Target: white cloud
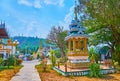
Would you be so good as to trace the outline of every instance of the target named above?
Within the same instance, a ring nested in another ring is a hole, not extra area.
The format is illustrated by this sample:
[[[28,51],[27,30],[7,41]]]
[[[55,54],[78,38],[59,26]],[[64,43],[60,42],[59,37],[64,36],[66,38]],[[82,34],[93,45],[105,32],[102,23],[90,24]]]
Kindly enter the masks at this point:
[[[40,0],[35,0],[34,3],[34,7],[37,8],[41,8],[42,6],[40,4]]]
[[[18,0],[18,3],[21,4],[28,6],[32,6],[32,2],[31,4],[28,0]]]
[[[70,23],[73,18],[74,12],[74,5],[71,7],[70,8],[68,15],[67,13],[63,21],[60,21],[59,24],[64,26],[65,29],[68,29]]]
[[[59,4],[60,6],[64,6],[64,0],[58,0],[60,1]]]
[[[32,21],[29,23],[28,21],[27,23],[25,35],[27,36],[32,35],[32,31],[35,29],[37,21],[36,23],[36,21]]]
[[[29,0],[18,0],[18,4],[22,4],[26,6],[29,6],[37,8],[41,8],[40,0],[33,0],[33,2],[32,2]]]
[[[50,0],[44,0],[44,3],[49,4],[54,4],[56,3]]]
[[[18,4],[22,4],[23,5],[37,8],[41,8],[42,6],[41,7],[41,2],[43,2],[48,5],[59,5],[61,7],[65,6],[64,5],[64,0],[31,0],[33,1],[27,0],[18,0]]]
[[[26,23],[26,31],[22,32],[24,33],[24,36],[36,36],[44,38],[46,37],[46,33],[44,32],[43,34],[43,31],[41,30],[43,30],[40,22],[39,22],[35,20],[31,21],[30,21]]]
[[[44,3],[48,5],[50,4],[54,5],[58,5],[62,7],[64,6],[64,0],[44,0]]]

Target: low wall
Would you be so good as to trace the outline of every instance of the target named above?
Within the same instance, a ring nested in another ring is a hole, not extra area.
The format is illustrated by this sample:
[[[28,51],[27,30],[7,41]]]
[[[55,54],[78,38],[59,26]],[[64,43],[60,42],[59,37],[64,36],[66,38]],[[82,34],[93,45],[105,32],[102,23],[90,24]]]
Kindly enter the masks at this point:
[[[54,71],[55,69],[56,71],[64,76],[84,76],[89,75],[90,70],[80,71],[75,71],[69,72],[65,72],[60,69],[56,67],[53,67]],[[111,69],[102,69],[101,72],[103,74],[108,74],[115,73],[115,69],[113,68],[109,68]]]

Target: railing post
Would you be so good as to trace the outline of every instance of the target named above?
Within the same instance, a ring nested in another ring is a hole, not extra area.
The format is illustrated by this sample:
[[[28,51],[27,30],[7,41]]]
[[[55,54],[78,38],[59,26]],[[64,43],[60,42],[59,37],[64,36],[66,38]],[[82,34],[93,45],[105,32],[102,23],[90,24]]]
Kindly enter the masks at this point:
[[[60,62],[58,60],[58,68],[60,68]]]
[[[65,72],[67,72],[67,63],[65,63]]]

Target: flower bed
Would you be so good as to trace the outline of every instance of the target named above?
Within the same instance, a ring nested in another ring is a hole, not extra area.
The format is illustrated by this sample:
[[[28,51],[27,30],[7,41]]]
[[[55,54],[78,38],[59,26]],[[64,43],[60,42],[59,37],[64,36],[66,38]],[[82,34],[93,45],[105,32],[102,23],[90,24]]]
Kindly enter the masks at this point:
[[[20,70],[22,66],[18,66],[13,68],[7,69],[5,68],[4,70],[0,71],[0,81],[10,81],[11,78]]]

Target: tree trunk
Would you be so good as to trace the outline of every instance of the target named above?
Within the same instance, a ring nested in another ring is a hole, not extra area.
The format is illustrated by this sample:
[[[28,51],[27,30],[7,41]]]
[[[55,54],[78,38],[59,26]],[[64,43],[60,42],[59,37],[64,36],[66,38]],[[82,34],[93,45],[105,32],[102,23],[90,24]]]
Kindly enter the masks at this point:
[[[60,48],[61,57],[65,57],[65,53],[63,48]]]
[[[120,34],[118,30],[119,30],[119,28],[115,26],[111,25],[110,31],[111,30],[112,31],[115,42],[115,44],[119,45],[120,47]]]
[[[113,55],[115,61],[119,63],[120,66],[120,36],[119,27],[117,26],[111,25],[110,28],[111,32],[112,30],[114,40],[115,42],[114,47],[112,47],[112,51],[114,52]],[[114,50],[114,48],[115,48],[115,49]]]

